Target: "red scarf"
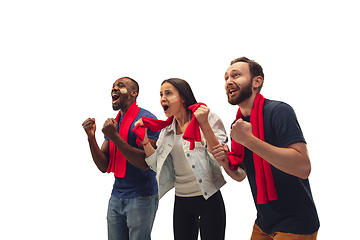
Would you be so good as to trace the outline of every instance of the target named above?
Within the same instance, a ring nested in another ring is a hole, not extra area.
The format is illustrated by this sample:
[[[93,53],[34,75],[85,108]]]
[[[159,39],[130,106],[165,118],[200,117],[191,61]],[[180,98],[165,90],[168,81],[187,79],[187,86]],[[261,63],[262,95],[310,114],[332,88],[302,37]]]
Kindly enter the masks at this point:
[[[107,171],[107,173],[114,172],[114,176],[117,177],[123,178],[125,177],[127,160],[126,159],[118,149],[112,141],[109,141],[109,163]],[[140,110],[140,107],[138,107],[135,101],[129,108],[126,112],[124,116],[120,125],[119,134],[122,139],[124,139],[124,141],[128,142],[128,133],[131,126],[131,125],[137,116]],[[119,111],[115,119],[116,122],[119,123],[121,112],[122,111]]]
[[[257,154],[253,153],[253,158],[255,170],[255,176],[257,188],[257,204],[264,204],[270,201],[277,200],[277,194],[275,185],[272,173],[270,164],[265,160],[258,156]],[[265,99],[262,95],[258,93],[255,98],[253,107],[252,108],[250,116],[250,122],[252,126],[253,135],[263,141],[265,141],[264,133],[263,114],[263,107]],[[239,164],[244,160],[245,152],[245,147],[233,140],[231,142],[231,148],[233,152],[229,152],[228,157],[229,161],[229,165],[231,169],[237,169]],[[239,108],[236,117],[236,121],[242,117],[240,108]]]
[[[144,140],[145,134],[145,129],[148,128],[152,131],[158,131],[172,124],[173,120],[173,116],[172,116],[165,121],[161,120],[154,119],[146,117],[142,117],[143,122],[143,126],[140,126],[139,124],[135,126],[133,130],[136,134],[138,136],[136,142],[138,145]],[[195,147],[195,141],[201,141],[201,137],[199,125],[195,117],[194,118],[194,113],[199,106],[202,105],[206,106],[206,104],[202,103],[197,103],[188,107],[188,109],[192,111],[192,118],[185,131],[183,135],[184,139],[190,142],[190,150],[193,150]]]

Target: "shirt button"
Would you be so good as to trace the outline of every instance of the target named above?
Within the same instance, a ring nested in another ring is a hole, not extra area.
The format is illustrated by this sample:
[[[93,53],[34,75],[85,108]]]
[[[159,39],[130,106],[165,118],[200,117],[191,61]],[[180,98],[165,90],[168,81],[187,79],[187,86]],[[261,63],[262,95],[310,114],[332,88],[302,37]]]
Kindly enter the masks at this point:
[[[204,194],[206,197],[207,193],[207,192],[205,192]]]
[[[201,180],[200,178],[199,183],[202,183],[202,179]]]
[[[195,168],[195,165],[192,165],[192,168]]]
[[[187,157],[190,157],[190,155],[191,154],[187,153]]]

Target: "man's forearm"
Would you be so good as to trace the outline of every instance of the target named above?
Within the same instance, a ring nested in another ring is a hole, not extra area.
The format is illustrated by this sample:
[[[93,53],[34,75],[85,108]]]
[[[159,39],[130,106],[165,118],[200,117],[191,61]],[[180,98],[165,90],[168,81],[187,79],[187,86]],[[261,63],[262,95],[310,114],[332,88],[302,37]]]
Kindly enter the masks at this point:
[[[101,151],[94,136],[94,137],[89,137],[88,140],[92,157],[94,162],[100,171],[104,173],[107,171],[108,163],[108,156],[107,156]]]
[[[228,161],[226,165],[222,165],[223,168],[228,175],[235,180],[239,182],[243,181],[244,180],[246,176],[246,171],[239,167],[237,170],[230,169],[228,163]]]
[[[250,140],[244,145],[250,150],[268,162],[275,167],[282,171],[295,176],[305,179],[309,176],[311,169],[310,160],[308,156],[307,151],[306,144],[301,142],[292,144],[285,148],[276,147],[261,140],[255,137]]]

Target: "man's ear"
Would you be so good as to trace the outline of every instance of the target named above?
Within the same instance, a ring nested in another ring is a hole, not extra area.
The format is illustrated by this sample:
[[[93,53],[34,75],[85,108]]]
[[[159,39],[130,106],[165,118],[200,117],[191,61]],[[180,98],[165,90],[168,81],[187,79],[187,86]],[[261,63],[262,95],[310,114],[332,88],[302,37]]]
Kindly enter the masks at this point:
[[[261,86],[263,82],[263,78],[261,76],[257,76],[253,78],[252,86],[255,91],[257,91],[257,89]]]
[[[133,90],[130,95],[132,96],[130,97],[135,97],[135,99],[138,95],[138,91],[134,90]]]

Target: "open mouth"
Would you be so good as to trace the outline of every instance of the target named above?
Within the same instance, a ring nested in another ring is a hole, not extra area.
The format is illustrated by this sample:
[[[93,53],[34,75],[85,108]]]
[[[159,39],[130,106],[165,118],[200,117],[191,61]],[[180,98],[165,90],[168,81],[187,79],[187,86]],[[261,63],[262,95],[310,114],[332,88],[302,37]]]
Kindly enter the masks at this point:
[[[168,110],[169,106],[167,105],[163,105],[163,108],[165,112]]]
[[[120,95],[113,93],[112,96],[112,103],[114,104],[118,102],[120,98]]]
[[[230,96],[234,95],[237,91],[237,89],[229,89],[228,92]]]

